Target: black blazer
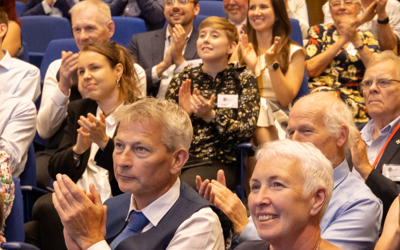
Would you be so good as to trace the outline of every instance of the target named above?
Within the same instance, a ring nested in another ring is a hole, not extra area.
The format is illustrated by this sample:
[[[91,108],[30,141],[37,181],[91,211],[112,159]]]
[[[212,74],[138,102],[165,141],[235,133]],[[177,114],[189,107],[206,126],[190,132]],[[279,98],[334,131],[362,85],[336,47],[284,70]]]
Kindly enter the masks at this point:
[[[165,41],[166,33],[166,29],[162,29],[144,33],[142,33],[133,35],[132,39],[129,46],[129,50],[133,57],[135,62],[145,69],[146,74],[147,88],[147,95],[156,97],[160,86],[160,81],[154,84],[153,84],[151,71],[153,67],[157,65],[163,61],[164,57]],[[185,60],[199,59],[197,52],[196,44],[198,37],[198,31],[194,27],[192,33],[187,43],[184,55]]]
[[[72,147],[76,144],[78,134],[77,129],[81,127],[77,122],[80,116],[82,115],[86,117],[88,113],[96,114],[97,106],[98,106],[96,102],[90,99],[82,99],[70,103],[68,106],[67,124],[64,131],[64,135],[59,147],[54,155],[50,160],[48,169],[51,177],[55,180],[55,176],[59,173],[68,175],[75,183],[80,179],[86,168],[90,154],[90,148],[84,152],[81,157],[80,164],[76,167],[74,163]],[[103,151],[99,149],[95,156],[95,160],[98,166],[105,168],[109,171],[109,180],[111,187],[112,195],[115,196],[122,193],[119,188],[114,175],[112,153],[113,155],[114,145],[113,139],[110,139]]]
[[[42,5],[43,0],[27,0],[26,3],[22,16],[39,15],[46,15],[46,14]],[[65,17],[69,19],[70,19],[70,13],[69,15],[70,5],[72,3],[68,2],[71,0],[57,0],[55,4],[54,3],[54,7],[58,8],[62,13],[64,18]]]
[[[383,164],[400,164],[400,141],[400,130],[398,130],[388,144],[379,161],[377,164],[376,168],[372,170],[365,183],[371,190],[383,203],[383,215],[382,222],[383,222],[392,203],[396,198],[400,192],[400,182],[395,182],[389,179],[382,175]],[[357,127],[360,129],[366,125],[364,124]],[[397,140],[399,143],[396,143]]]

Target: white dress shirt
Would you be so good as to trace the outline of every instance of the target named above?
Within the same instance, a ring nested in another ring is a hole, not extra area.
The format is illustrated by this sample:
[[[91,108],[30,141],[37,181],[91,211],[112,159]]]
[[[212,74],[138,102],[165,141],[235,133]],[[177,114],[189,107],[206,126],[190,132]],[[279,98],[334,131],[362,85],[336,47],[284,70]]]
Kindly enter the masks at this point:
[[[23,172],[27,158],[27,151],[34,137],[36,129],[35,123],[36,115],[36,109],[34,104],[29,100],[24,99],[26,98],[17,97],[1,91],[0,94],[0,147],[10,155],[11,159],[12,176],[17,177]]]
[[[54,0],[52,5],[47,4],[46,0],[43,0],[42,2],[42,6],[45,13],[50,16],[57,17],[63,17],[62,11],[58,9],[59,8],[54,7],[54,3],[55,4],[57,0]]]
[[[89,192],[89,184],[92,182],[100,194],[102,202],[112,197],[111,187],[109,181],[109,171],[97,165],[94,159],[100,147],[95,143],[91,143],[90,153],[87,166],[84,172],[81,177],[76,184],[81,189],[83,189]],[[121,104],[115,111],[105,119],[106,125],[106,134],[111,138],[113,138],[117,125],[117,123],[114,118],[114,113],[124,104]],[[98,105],[96,112],[96,118],[100,120],[100,112],[102,112]]]
[[[211,208],[207,207],[201,209],[186,220],[179,226],[167,248],[167,250],[184,250],[188,249],[193,250],[221,250],[225,249],[223,235],[221,225],[218,216],[213,212]],[[149,221],[149,223],[141,232],[145,232],[158,225],[159,222],[175,203],[178,199],[180,194],[180,180],[179,177],[170,190],[146,207],[141,210],[141,211]],[[104,239],[87,249],[90,250],[109,250],[110,248]],[[135,207],[133,200],[134,196],[132,195],[130,208],[126,219],[132,210],[138,211]]]
[[[395,34],[400,38],[400,3],[396,0],[388,0],[385,9],[389,19],[389,24]],[[371,21],[365,23],[358,27],[360,31],[370,31],[378,41],[378,25],[377,21],[378,19],[378,15],[375,15]],[[328,2],[323,5],[322,9],[324,14],[324,24],[333,23],[333,20],[330,11]],[[362,7],[360,15],[365,12],[365,8]]]
[[[31,101],[36,101],[40,94],[40,71],[36,66],[15,58],[12,58],[7,50],[3,50],[4,56],[0,62],[0,90],[7,93],[21,97],[25,98]]]
[[[171,80],[173,76],[174,75],[182,71],[187,64],[186,59],[177,69],[175,64],[172,65],[166,70],[162,73],[161,77],[158,77],[156,69],[157,65],[152,67],[152,79],[153,83],[156,83],[161,80],[157,96],[155,97],[158,99],[165,99],[165,97],[166,91]],[[172,45],[173,39],[167,27],[166,32],[165,45],[163,58],[165,58],[166,53],[168,49],[168,47]],[[187,36],[186,39],[184,48],[182,52],[182,56],[185,52],[185,48],[186,50],[187,43],[192,33],[193,29],[192,27],[192,29]]]
[[[57,132],[66,116],[67,116],[67,108],[69,101],[69,94],[67,97],[63,94],[58,86],[58,82],[56,76],[60,68],[61,64],[61,58],[52,62],[49,66],[47,70],[43,85],[41,105],[39,111],[37,119],[37,130],[39,135],[43,138],[49,138]],[[146,96],[146,77],[144,69],[135,63],[134,65],[138,76],[139,81],[137,86],[141,94],[141,97]]]
[[[288,9],[288,14],[289,18],[292,18],[298,20],[299,22],[303,38],[303,39],[307,39],[308,35],[309,25],[308,13],[307,6],[305,0],[288,0],[289,10]]]

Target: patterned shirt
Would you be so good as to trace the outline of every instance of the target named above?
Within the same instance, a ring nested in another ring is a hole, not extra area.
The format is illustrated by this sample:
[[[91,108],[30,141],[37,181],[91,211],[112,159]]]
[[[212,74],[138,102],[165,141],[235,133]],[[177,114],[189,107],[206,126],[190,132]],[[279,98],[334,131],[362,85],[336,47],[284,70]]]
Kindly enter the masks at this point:
[[[5,221],[9,214],[10,214],[14,199],[14,184],[12,180],[12,172],[10,162],[10,156],[4,151],[0,149],[0,191],[3,196],[4,203],[3,208],[3,217],[2,228],[0,228],[0,243],[5,241],[4,235]]]
[[[257,80],[253,77],[252,73],[246,70],[245,67],[237,68],[230,64],[228,68],[218,73],[215,79],[202,71],[202,65],[192,68],[188,66],[180,73],[174,76],[169,85],[166,94],[166,99],[179,103],[179,90],[182,83],[187,79],[191,79],[191,89],[197,88],[201,96],[209,100],[214,93],[216,99],[214,105],[216,116],[210,123],[205,122],[203,119],[192,115],[191,119],[194,131],[192,142],[189,152],[191,157],[201,158],[205,160],[212,158],[216,158],[222,163],[227,164],[236,161],[237,150],[236,149],[237,144],[250,141],[257,123],[257,119],[259,114],[260,96]],[[218,94],[238,95],[238,108],[218,108]]]
[[[326,91],[331,92],[342,99],[345,103],[349,105],[352,109],[355,122],[366,122],[369,120],[366,114],[366,109],[364,99],[360,94],[359,85],[365,73],[366,68],[363,63],[359,54],[349,52],[343,47],[336,55],[332,61],[319,77],[309,77],[309,87],[313,92],[318,91]],[[320,24],[312,27],[309,32],[310,37],[306,49],[306,61],[322,53],[331,47],[339,39],[339,35],[333,23],[328,25]],[[358,35],[366,46],[373,52],[379,52],[378,42],[370,32],[364,32],[358,31]],[[355,51],[355,47],[351,50]]]

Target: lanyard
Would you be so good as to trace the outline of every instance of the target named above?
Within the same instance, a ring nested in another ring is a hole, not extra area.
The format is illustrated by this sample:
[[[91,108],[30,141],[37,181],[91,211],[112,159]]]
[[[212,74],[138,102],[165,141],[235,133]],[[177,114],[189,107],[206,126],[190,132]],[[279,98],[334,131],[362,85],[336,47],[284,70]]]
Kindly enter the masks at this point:
[[[375,168],[383,153],[388,144],[399,129],[400,127],[400,123],[399,123],[391,134],[386,142],[380,151],[373,164],[372,167]]]

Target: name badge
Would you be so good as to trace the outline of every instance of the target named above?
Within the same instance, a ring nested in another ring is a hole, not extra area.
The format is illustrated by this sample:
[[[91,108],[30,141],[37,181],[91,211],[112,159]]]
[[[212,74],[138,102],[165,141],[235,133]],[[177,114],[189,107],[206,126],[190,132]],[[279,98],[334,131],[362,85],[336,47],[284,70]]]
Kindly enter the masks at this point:
[[[383,167],[382,174],[386,177],[393,181],[400,182],[400,165],[394,164],[384,164]]]
[[[238,95],[236,94],[232,95],[226,94],[219,94],[217,98],[218,106],[218,108],[238,108]]]

